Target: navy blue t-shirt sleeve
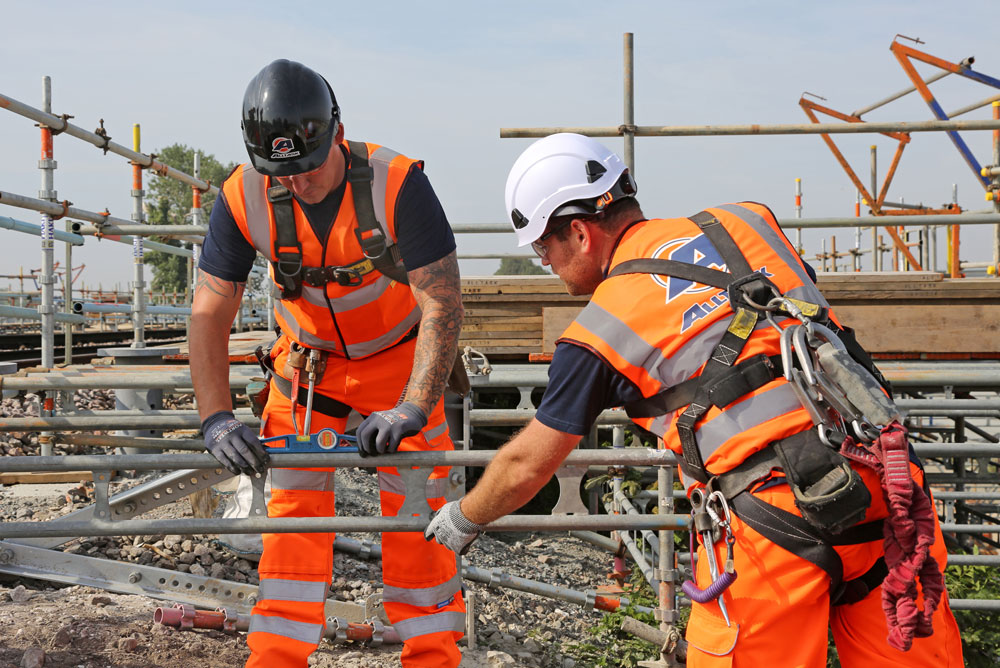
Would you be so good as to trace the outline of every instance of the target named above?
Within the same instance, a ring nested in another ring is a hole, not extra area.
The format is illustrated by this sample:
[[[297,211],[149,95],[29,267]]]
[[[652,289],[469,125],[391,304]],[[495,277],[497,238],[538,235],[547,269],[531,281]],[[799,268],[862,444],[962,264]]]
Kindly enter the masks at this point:
[[[395,224],[400,253],[407,271],[411,271],[439,260],[455,250],[456,245],[454,236],[443,209],[427,177],[419,167],[412,166],[399,193],[395,215]]]
[[[257,251],[245,238],[239,228],[230,210],[224,195],[221,191],[213,206],[209,224],[209,229],[204,241],[199,263],[199,269],[224,280],[239,282],[245,282],[251,270]]]
[[[621,406],[628,402],[643,398],[636,385],[613,369],[591,351],[575,344],[563,342],[557,345],[549,370],[549,381],[535,417],[542,424],[562,432],[582,436],[587,434],[598,416],[604,409]]]

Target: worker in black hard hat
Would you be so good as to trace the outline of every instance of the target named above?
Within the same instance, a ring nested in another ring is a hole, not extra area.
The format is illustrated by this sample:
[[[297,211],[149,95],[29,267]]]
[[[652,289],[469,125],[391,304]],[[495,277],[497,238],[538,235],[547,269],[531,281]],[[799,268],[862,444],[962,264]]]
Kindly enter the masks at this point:
[[[444,212],[423,171],[423,163],[373,143],[346,141],[339,105],[327,80],[306,66],[277,59],[250,81],[243,102],[242,129],[250,160],[223,182],[204,245],[191,320],[191,367],[208,450],[233,472],[262,473],[269,462],[257,435],[234,418],[230,401],[226,341],[256,252],[269,259],[279,337],[263,361],[271,376],[260,436],[276,436],[330,428],[343,433],[351,409],[366,417],[357,431],[359,452],[369,456],[395,451],[453,450],[440,399],[454,362],[463,313],[454,238]],[[250,667],[304,668],[324,632],[324,601],[331,581],[333,534],[266,534],[259,568],[260,592],[249,629]],[[454,552],[423,540],[421,533],[395,533],[383,536],[383,606],[404,643],[401,663],[406,667],[455,667],[462,658],[456,644],[464,629],[464,608]],[[334,515],[333,470],[272,469],[270,518]],[[405,499],[406,485],[394,467],[378,469],[383,516],[396,516]],[[449,470],[441,466],[431,475],[426,488],[427,501],[434,510],[444,504]],[[306,417],[308,371],[315,380],[312,413]]]

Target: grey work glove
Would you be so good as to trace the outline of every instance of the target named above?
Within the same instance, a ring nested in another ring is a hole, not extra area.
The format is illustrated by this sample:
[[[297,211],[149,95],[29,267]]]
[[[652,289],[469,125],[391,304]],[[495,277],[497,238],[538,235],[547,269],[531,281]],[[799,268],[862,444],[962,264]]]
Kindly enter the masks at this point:
[[[232,411],[220,411],[211,415],[203,421],[202,426],[206,448],[225,468],[235,475],[242,473],[252,476],[254,472],[264,474],[269,463],[269,456],[255,433],[248,427],[236,419]]]
[[[428,419],[422,410],[412,403],[405,402],[392,409],[374,412],[367,417],[356,430],[357,441],[359,454],[363,457],[396,452],[403,438],[417,434],[426,426]]]
[[[430,522],[424,533],[425,540],[429,541],[435,539],[442,545],[461,555],[465,554],[473,542],[483,530],[484,526],[472,522],[464,515],[460,507],[460,501],[456,500],[447,503],[434,513]]]

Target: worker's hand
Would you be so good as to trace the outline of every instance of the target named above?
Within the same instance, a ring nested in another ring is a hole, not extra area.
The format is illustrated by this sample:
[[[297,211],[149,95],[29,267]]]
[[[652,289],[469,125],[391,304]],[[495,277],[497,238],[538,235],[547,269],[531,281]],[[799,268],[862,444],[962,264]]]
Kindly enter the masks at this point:
[[[405,402],[392,409],[374,412],[367,417],[357,429],[356,434],[359,454],[363,457],[396,452],[403,438],[419,433],[429,420],[422,410],[412,403]]]
[[[254,472],[264,474],[269,463],[269,456],[255,433],[245,425],[236,419],[232,411],[218,411],[204,420],[202,426],[206,448],[225,468],[235,475],[242,473],[252,476]]]
[[[460,501],[452,501],[447,503],[434,513],[430,522],[424,533],[425,540],[429,541],[433,539],[460,555],[465,554],[472,543],[483,530],[483,526],[472,522],[463,514],[460,505]]]

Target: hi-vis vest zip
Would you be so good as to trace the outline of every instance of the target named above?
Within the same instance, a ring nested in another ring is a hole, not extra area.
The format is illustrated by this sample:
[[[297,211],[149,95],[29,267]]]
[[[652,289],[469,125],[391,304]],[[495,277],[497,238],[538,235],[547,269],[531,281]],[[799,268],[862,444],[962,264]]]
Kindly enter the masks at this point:
[[[731,323],[734,314],[724,289],[674,277],[642,273],[615,275],[602,282],[585,308],[559,339],[589,348],[636,385],[645,399],[699,375]],[[706,467],[715,474],[730,470],[769,443],[810,428],[813,423],[785,379],[781,375],[722,409],[713,406],[696,425],[697,448]],[[752,269],[767,277],[786,296],[822,306],[828,306],[766,206],[744,202],[708,209],[729,233]],[[639,258],[658,258],[692,264],[712,269],[727,270],[724,260],[697,224],[686,218],[643,221],[627,230],[614,253],[610,267]],[[762,318],[756,324],[737,360],[780,354],[780,335]],[[686,409],[682,408],[656,417],[632,417],[640,426],[663,438],[667,447],[681,455],[682,449],[675,421]]]
[[[303,285],[300,298],[275,301],[275,318],[283,333],[304,346],[326,350],[353,359],[371,356],[397,343],[419,323],[421,313],[409,286],[393,281],[378,271],[368,271],[358,285],[343,285],[333,282],[321,287]],[[232,214],[245,238],[267,259],[276,261],[274,212],[266,194],[271,180],[245,163],[221,187]],[[326,239],[318,239],[297,202],[293,205],[297,235],[302,247],[302,265],[312,267],[339,267],[356,265],[365,259],[355,234],[357,224],[351,183],[347,180],[339,210]],[[396,243],[395,204],[406,176],[414,165],[421,169],[422,163],[375,144],[368,143],[369,162],[373,172],[372,195],[376,218],[388,246]],[[268,272],[274,282],[273,264]]]

